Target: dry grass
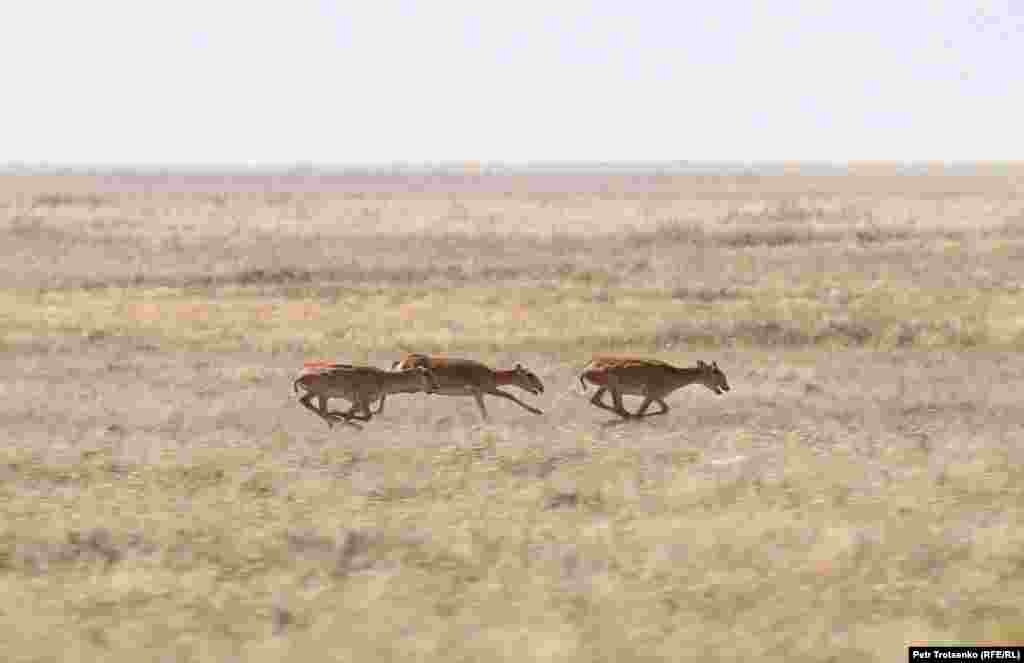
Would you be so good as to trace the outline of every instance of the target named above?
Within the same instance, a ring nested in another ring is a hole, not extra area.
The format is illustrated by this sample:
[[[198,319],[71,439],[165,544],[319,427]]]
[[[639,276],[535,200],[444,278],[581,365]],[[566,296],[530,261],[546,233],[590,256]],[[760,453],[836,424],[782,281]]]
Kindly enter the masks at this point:
[[[793,178],[580,181],[559,193],[556,179],[429,183],[413,194],[393,183],[202,181],[175,183],[5,177],[0,212],[5,290],[0,290],[0,416],[5,434],[0,463],[0,634],[6,660],[533,660],[570,661],[735,660],[748,653],[779,661],[895,660],[911,641],[1024,641],[1023,412],[1022,203],[1014,179]],[[318,357],[387,363],[404,349],[438,350],[532,368],[546,383],[540,418],[495,401],[492,425],[481,426],[473,399],[400,396],[362,432],[330,430],[297,405],[289,385],[301,360]],[[613,427],[579,392],[574,372],[591,351],[608,349],[652,353],[680,363],[716,358],[734,389],[720,399],[697,387],[672,395],[673,410],[661,420]]]

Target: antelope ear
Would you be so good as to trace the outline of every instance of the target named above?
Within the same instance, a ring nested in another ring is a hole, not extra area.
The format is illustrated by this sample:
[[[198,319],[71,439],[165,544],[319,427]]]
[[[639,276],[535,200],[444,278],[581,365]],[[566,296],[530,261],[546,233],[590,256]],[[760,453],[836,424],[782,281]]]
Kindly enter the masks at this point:
[[[697,365],[698,368],[704,368],[707,366],[705,362],[702,360],[698,360]]]
[[[717,369],[718,369],[718,366],[716,361],[713,361],[712,364],[712,368]]]
[[[515,367],[515,370],[520,371],[524,370],[523,369],[522,365],[518,363],[517,363]]]

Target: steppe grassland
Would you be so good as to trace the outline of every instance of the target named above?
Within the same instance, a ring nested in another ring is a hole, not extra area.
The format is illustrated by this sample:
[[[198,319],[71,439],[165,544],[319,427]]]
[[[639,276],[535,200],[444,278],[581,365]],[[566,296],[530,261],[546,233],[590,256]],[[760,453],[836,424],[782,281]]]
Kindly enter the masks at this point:
[[[4,441],[0,466],[0,637],[7,660],[392,660],[734,660],[753,652],[772,660],[895,660],[909,642],[1024,641],[1023,489],[1024,205],[1019,174],[972,177],[581,178],[158,178],[6,177],[0,184],[0,362]],[[472,399],[400,396],[362,432],[330,430],[298,405],[289,385],[302,360],[319,358],[387,364],[404,350],[439,351],[533,369],[547,385],[537,418],[511,404],[489,403],[494,423],[482,427]],[[611,428],[578,390],[575,373],[593,351],[651,354],[685,365],[716,358],[734,389],[719,399],[698,388],[676,393],[663,420]]]

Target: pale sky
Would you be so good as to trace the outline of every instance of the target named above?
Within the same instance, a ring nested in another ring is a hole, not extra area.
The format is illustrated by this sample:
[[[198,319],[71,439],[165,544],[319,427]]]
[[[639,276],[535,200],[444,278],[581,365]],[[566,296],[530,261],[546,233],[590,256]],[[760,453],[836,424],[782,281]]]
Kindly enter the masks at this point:
[[[517,162],[552,160],[1024,160],[1024,0],[750,1],[683,2],[634,0],[469,2],[185,0],[171,2],[35,0],[5,3],[0,26],[0,163],[15,161],[79,164],[329,164],[471,160]]]

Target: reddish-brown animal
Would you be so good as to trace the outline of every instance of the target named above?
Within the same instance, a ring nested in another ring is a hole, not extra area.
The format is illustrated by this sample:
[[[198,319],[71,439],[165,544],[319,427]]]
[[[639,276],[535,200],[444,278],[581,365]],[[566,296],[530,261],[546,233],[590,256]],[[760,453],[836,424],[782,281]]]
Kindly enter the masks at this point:
[[[392,370],[408,369],[417,366],[428,368],[433,374],[439,386],[433,393],[454,396],[474,396],[484,421],[489,419],[483,398],[485,393],[512,401],[534,414],[544,414],[541,410],[528,405],[513,395],[498,388],[502,386],[515,386],[535,395],[543,393],[545,387],[538,376],[518,363],[513,369],[496,370],[474,360],[434,356],[412,353],[393,363]]]
[[[691,384],[702,384],[718,396],[730,390],[727,378],[715,362],[708,364],[699,360],[697,366],[688,368],[677,367],[659,360],[620,356],[595,356],[578,377],[585,391],[587,381],[599,388],[589,402],[598,407],[611,411],[624,418],[640,417],[664,414],[670,409],[663,399],[676,390]],[[637,395],[645,398],[636,414],[629,413],[622,404],[622,395]],[[611,392],[613,405],[609,406],[601,399],[606,392]],[[654,402],[662,408],[658,411],[646,414],[647,409]]]
[[[307,392],[299,399],[302,405],[322,418],[331,428],[336,420],[355,426],[350,420],[369,421],[374,414],[380,414],[386,394],[400,393],[433,392],[438,385],[429,369],[418,367],[396,372],[374,367],[325,362],[310,362],[305,364],[303,370],[293,384],[296,394],[301,386]],[[327,399],[340,397],[350,401],[353,406],[345,412],[327,410]],[[376,412],[370,411],[370,404],[379,398],[382,406]],[[311,402],[314,398],[318,399],[316,408]]]

